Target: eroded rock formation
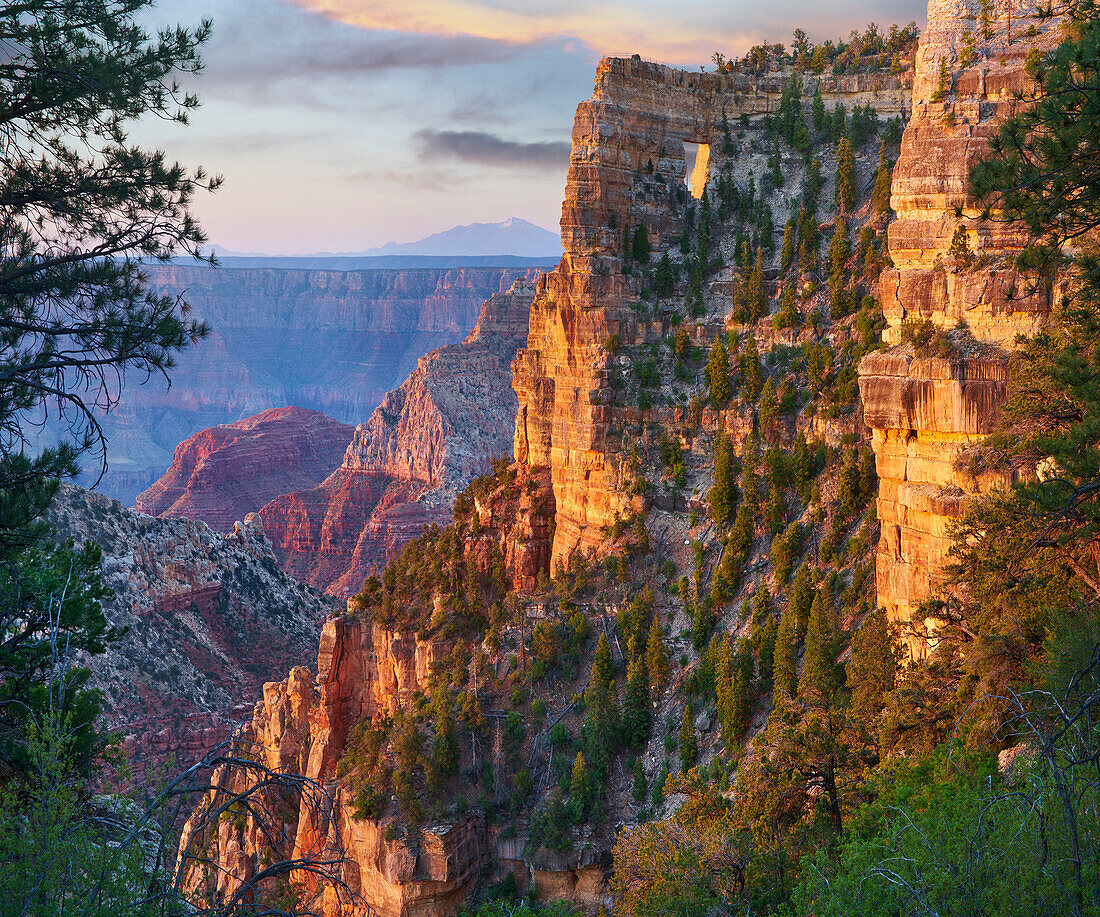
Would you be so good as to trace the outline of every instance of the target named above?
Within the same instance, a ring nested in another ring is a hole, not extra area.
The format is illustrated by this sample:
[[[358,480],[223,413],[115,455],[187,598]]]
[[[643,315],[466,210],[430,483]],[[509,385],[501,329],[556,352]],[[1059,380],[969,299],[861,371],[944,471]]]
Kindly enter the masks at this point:
[[[241,420],[264,410],[290,405],[321,411],[343,423],[360,423],[389,391],[413,370],[419,357],[432,349],[461,341],[475,323],[481,303],[492,294],[506,291],[517,277],[537,277],[539,269],[522,267],[416,268],[349,271],[152,265],[146,268],[153,290],[175,296],[183,293],[212,331],[199,345],[180,354],[168,387],[159,377],[124,387],[121,404],[105,418],[111,466],[98,489],[129,504],[164,472],[178,443],[202,429]]]
[[[519,397],[514,452],[517,461],[550,470],[557,510],[553,562],[565,561],[575,550],[598,550],[605,527],[644,508],[644,502],[624,487],[626,446],[613,429],[617,415],[608,381],[609,342],[640,343],[649,339],[630,304],[643,294],[642,284],[623,257],[623,234],[644,225],[652,246],[680,231],[687,194],[685,143],[701,145],[692,177],[693,191],[722,165],[723,114],[727,122],[775,111],[789,74],[777,73],[754,78],[741,74],[691,73],[635,59],[606,59],[598,65],[593,96],[577,108],[561,223],[564,256],[556,270],[541,277],[531,312],[529,338],[513,365],[514,384]],[[822,80],[822,93],[849,108],[870,103],[884,117],[904,113],[910,103],[905,78],[882,74],[856,74]],[[806,80],[803,90],[812,95],[816,83]]]
[[[103,604],[109,624],[126,632],[104,652],[85,661],[93,672],[93,684],[103,691],[108,726],[121,731],[130,750],[139,782],[174,758],[176,768],[190,765],[231,733],[248,712],[247,700],[258,695],[265,681],[311,657],[324,618],[333,610],[331,600],[281,572],[255,514],[227,536],[202,523],[184,519],[159,519],[123,508],[117,501],[65,484],[50,510],[50,520],[59,538],[95,542],[103,550],[103,582],[115,594]]]
[[[137,497],[135,509],[153,516],[199,519],[224,533],[232,530],[234,524],[281,494],[316,486],[338,467],[355,430],[318,411],[289,407],[272,409],[235,423],[209,428],[188,438],[176,448],[171,467],[149,488]]]
[[[990,149],[990,139],[1004,118],[1018,110],[1032,87],[1024,65],[1030,52],[1052,48],[1061,39],[1058,20],[1037,20],[1033,3],[1000,4],[988,38],[979,23],[979,0],[930,0],[927,29],[920,39],[914,81],[913,115],[904,133],[900,157],[893,172],[892,207],[898,215],[889,228],[889,253],[894,265],[881,276],[881,297],[888,324],[883,339],[898,346],[885,354],[869,354],[860,365],[860,387],[866,422],[871,427],[879,477],[878,516],[882,527],[877,560],[878,600],[893,620],[912,621],[922,603],[935,595],[950,546],[949,524],[962,513],[968,497],[1002,480],[970,478],[959,458],[996,427],[1009,372],[1003,347],[1011,347],[1017,335],[1036,332],[1051,309],[1051,290],[1032,286],[1014,272],[1014,256],[1027,240],[1018,226],[999,220],[982,221],[966,190],[968,167]],[[949,331],[933,349],[903,342],[906,326],[924,322]],[[951,248],[959,226],[966,237],[969,254]],[[946,61],[949,85],[940,87],[940,60]]]
[[[517,402],[511,386],[510,362],[527,335],[527,315],[536,287],[521,279],[506,293],[495,294],[483,303],[478,323],[464,342],[427,353],[401,387],[387,394],[368,421],[357,428],[339,469],[314,489],[288,493],[271,501],[259,511],[281,562],[290,573],[344,598],[358,592],[367,573],[381,564],[390,553],[418,534],[425,523],[449,521],[455,494],[479,474],[486,472],[492,459],[506,455],[510,447]]]

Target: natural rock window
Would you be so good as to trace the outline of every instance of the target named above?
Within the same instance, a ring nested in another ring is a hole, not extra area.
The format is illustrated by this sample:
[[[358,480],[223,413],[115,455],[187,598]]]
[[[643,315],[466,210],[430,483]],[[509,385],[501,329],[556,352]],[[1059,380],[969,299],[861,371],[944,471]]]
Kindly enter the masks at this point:
[[[709,144],[693,143],[684,141],[685,161],[685,181],[693,198],[701,200],[705,187],[709,170],[710,149]]]

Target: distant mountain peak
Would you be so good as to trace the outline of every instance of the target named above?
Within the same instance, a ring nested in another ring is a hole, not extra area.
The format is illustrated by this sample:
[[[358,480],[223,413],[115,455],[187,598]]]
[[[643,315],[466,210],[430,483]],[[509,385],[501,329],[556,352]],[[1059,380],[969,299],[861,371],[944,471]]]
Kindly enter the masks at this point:
[[[409,243],[391,243],[360,253],[367,256],[400,254],[413,255],[462,255],[466,256],[505,255],[532,257],[560,256],[562,249],[559,236],[522,218],[512,216],[498,223],[474,223],[457,226]]]

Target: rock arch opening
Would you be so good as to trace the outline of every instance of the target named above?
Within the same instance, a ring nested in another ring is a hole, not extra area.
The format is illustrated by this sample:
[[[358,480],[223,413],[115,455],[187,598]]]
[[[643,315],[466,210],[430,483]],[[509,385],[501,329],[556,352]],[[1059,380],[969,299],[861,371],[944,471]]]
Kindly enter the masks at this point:
[[[685,169],[684,178],[687,186],[693,198],[700,200],[704,192],[709,171],[710,151],[710,144],[684,141]]]

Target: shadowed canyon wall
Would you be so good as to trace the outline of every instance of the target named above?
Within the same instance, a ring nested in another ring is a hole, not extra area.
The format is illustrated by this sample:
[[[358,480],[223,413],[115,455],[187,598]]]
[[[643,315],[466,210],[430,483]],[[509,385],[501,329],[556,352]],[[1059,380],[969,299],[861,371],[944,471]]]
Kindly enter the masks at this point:
[[[367,418],[383,397],[415,368],[418,359],[431,349],[463,340],[476,321],[481,303],[490,295],[507,290],[517,277],[536,277],[540,269],[520,267],[467,267],[345,271],[164,265],[146,268],[154,290],[186,297],[211,328],[211,336],[180,355],[168,388],[161,377],[127,380],[120,404],[105,420],[111,466],[98,489],[128,505],[169,467],[176,446],[196,432],[217,425],[235,422],[265,410],[289,405],[322,411],[342,423],[356,424]]]
[[[918,607],[936,593],[950,545],[949,526],[964,510],[968,497],[1004,480],[972,477],[962,468],[964,453],[996,428],[1009,377],[1004,347],[1011,348],[1017,335],[1038,331],[1051,308],[1051,292],[1044,287],[1033,291],[1014,271],[1014,256],[1027,241],[1020,227],[1000,220],[983,221],[966,191],[968,167],[990,149],[990,141],[1003,119],[1016,111],[1032,87],[1024,65],[1030,51],[1053,48],[1060,39],[1059,22],[1035,20],[1033,3],[999,4],[987,39],[978,20],[980,0],[930,0],[928,26],[917,51],[912,113],[893,174],[891,203],[896,215],[887,232],[892,266],[882,274],[880,293],[888,325],[883,337],[894,349],[866,356],[860,366],[860,387],[866,423],[871,427],[879,479],[878,514],[882,530],[877,557],[878,600],[893,620],[910,621],[921,617]],[[905,326],[925,322],[949,331],[937,353],[905,342]],[[953,257],[950,246],[960,225],[966,234],[971,259]],[[938,101],[940,61],[945,60],[950,79]],[[974,51],[965,51],[968,33]]]
[[[272,500],[259,511],[284,568],[306,582],[345,598],[359,591],[368,572],[380,566],[389,554],[420,533],[423,524],[449,521],[455,495],[477,475],[488,471],[491,460],[505,456],[510,448],[517,401],[511,386],[510,362],[527,335],[527,316],[536,287],[520,279],[505,293],[494,294],[483,303],[477,325],[464,341],[426,354],[401,386],[387,394],[366,423],[359,424],[339,468],[316,488],[287,493]]]

